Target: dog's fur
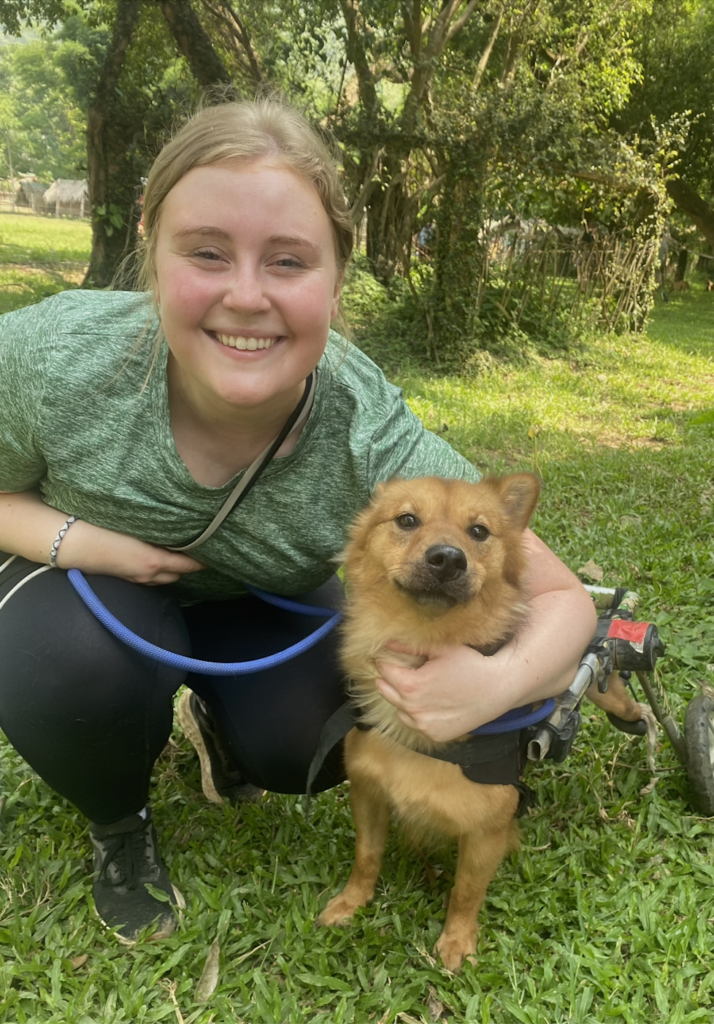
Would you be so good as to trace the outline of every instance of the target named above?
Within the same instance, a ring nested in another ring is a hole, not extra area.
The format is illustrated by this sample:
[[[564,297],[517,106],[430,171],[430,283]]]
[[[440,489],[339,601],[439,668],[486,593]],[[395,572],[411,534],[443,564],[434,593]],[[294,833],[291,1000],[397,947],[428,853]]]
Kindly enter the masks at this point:
[[[342,649],[343,665],[351,682],[353,699],[370,731],[354,729],[346,737],[345,754],[356,833],[356,859],[346,888],[329,902],[318,922],[324,925],[346,924],[374,895],[392,812],[414,837],[446,836],[458,840],[458,863],[446,921],[436,947],[446,968],[456,971],[476,947],[478,914],[488,886],[504,856],[519,845],[515,816],[520,797],[512,785],[481,785],[467,779],[459,766],[424,755],[439,746],[402,723],[395,708],[376,690],[376,658],[419,666],[425,657],[399,655],[383,645],[397,640],[414,652],[445,644],[470,646],[487,651],[510,639],[524,619],[526,606],[524,533],[539,496],[539,482],[532,474],[515,474],[474,483],[430,478],[392,482],[379,487],[371,504],[356,520],[343,558],[349,593]],[[621,696],[610,689],[607,709],[630,721],[640,720],[640,709],[620,682]]]
[[[690,291],[690,286],[688,282],[684,280],[680,280],[674,282],[672,286],[672,291],[678,292],[679,291]]]

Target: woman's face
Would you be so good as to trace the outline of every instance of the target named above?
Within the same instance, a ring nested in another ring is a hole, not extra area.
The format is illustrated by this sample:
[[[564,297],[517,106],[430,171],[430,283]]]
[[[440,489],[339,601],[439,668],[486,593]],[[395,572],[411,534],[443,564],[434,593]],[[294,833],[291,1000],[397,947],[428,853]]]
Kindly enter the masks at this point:
[[[180,386],[201,408],[282,406],[297,403],[306,376],[317,364],[325,348],[329,327],[337,312],[340,284],[331,222],[314,187],[285,167],[262,160],[247,163],[236,161],[191,169],[168,193],[161,212],[156,249],[156,298],[160,305],[162,324]]]

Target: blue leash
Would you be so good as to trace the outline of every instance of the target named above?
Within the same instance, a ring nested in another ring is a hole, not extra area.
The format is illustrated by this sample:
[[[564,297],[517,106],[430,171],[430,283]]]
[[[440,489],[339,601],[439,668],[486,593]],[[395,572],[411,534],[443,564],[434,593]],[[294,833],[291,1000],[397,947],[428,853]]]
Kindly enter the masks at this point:
[[[139,653],[169,666],[204,675],[227,676],[253,673],[281,665],[311,648],[327,636],[342,618],[342,613],[334,610],[308,606],[270,594],[256,588],[248,587],[249,591],[268,603],[287,610],[320,617],[327,617],[328,621],[302,640],[278,653],[251,661],[231,663],[211,662],[186,657],[163,649],[141,638],[126,627],[106,608],[93,591],[80,571],[71,568],[67,573],[69,580],[79,596],[100,622],[118,639]]]
[[[550,715],[555,708],[555,699],[547,698],[538,709],[533,710],[532,705],[512,709],[493,721],[485,724],[470,733],[472,735],[493,735],[522,729],[541,721]]]
[[[204,675],[225,676],[248,674],[276,667],[307,651],[326,637],[343,617],[341,611],[309,606],[248,586],[250,592],[267,603],[289,611],[319,617],[326,617],[327,621],[315,631],[297,643],[276,654],[250,661],[232,663],[210,662],[191,658],[171,652],[150,643],[131,631],[116,618],[98,598],[79,569],[70,569],[67,573],[70,583],[84,603],[101,623],[118,639],[139,653],[169,666]],[[530,706],[513,709],[491,722],[473,731],[472,735],[492,735],[521,729],[540,721],[550,715],[555,706],[554,699],[548,698],[535,712]]]

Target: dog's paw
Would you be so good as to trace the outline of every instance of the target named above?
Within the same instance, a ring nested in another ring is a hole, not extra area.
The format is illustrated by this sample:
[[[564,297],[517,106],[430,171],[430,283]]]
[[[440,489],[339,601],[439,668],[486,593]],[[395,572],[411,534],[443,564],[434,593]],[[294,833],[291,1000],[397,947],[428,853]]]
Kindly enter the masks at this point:
[[[325,909],[320,915],[317,920],[318,926],[324,926],[328,927],[339,926],[346,927],[351,923],[353,916],[359,905],[348,899],[343,894],[339,894],[330,901]]]
[[[463,937],[451,936],[442,933],[435,947],[435,951],[439,956],[445,968],[453,973],[459,973],[464,960],[470,956],[475,963],[475,957],[471,956],[475,953],[475,941],[465,941]]]

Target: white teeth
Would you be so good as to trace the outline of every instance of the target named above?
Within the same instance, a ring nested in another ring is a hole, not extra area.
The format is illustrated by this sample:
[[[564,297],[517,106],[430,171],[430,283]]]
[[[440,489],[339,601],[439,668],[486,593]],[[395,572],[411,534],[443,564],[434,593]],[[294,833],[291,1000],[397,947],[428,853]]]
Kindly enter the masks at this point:
[[[254,351],[260,349],[270,349],[275,343],[278,338],[263,338],[232,336],[216,332],[217,339],[225,346],[245,351]]]

